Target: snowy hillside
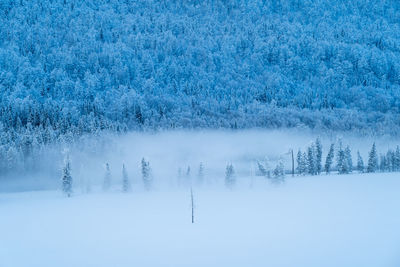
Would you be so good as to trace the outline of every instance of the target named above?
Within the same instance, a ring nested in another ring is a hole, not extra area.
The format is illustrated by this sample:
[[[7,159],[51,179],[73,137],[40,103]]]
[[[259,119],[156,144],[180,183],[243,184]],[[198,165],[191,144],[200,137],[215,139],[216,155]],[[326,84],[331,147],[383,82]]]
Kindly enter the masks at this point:
[[[362,132],[397,135],[399,131],[400,53],[399,2],[394,0],[378,1],[357,0],[348,2],[323,0],[319,1],[280,0],[268,1],[136,1],[50,0],[30,1],[3,0],[0,6],[0,158],[28,156],[43,143],[66,142],[83,134],[109,130],[117,132],[135,129],[196,128],[304,127],[316,129],[353,130]]]

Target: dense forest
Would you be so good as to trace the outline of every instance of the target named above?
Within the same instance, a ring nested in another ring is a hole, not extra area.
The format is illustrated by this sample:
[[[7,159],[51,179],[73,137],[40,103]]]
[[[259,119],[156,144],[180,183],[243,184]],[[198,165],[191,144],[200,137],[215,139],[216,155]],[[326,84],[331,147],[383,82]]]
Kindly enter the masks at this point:
[[[79,136],[107,131],[147,130],[177,128],[202,128],[301,127],[325,130],[347,130],[398,135],[400,130],[400,2],[393,0],[357,0],[353,1],[305,0],[242,0],[191,1],[155,0],[37,0],[2,0],[0,5],[0,164],[2,169],[10,168],[20,158],[28,157],[43,145],[56,142],[68,142]]]

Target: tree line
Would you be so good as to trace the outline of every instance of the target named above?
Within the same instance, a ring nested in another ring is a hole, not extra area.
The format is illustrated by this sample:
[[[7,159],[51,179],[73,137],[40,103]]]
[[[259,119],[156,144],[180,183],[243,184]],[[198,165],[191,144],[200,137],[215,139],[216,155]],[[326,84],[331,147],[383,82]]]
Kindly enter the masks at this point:
[[[371,173],[379,171],[384,172],[392,172],[400,170],[400,148],[398,145],[394,150],[390,149],[384,154],[378,155],[376,145],[374,142],[368,154],[368,160],[364,164],[364,160],[359,151],[357,151],[357,156],[356,164],[353,163],[353,157],[349,144],[345,148],[340,139],[336,147],[336,152],[335,149],[335,144],[331,144],[328,152],[326,156],[324,165],[322,165],[322,146],[319,137],[316,141],[311,143],[303,153],[301,150],[298,151],[296,160],[297,164],[296,170],[298,175],[318,175],[324,172],[328,174],[335,170],[340,174],[347,174],[356,171],[360,173]]]
[[[314,129],[347,130],[391,134],[399,134],[400,51],[399,44],[400,2],[395,0],[377,1],[357,0],[344,4],[339,1],[260,0],[202,1],[145,0],[136,1],[114,0],[107,1],[89,0],[2,0],[0,4],[0,122],[0,173],[13,169],[21,162],[28,161],[31,155],[40,153],[43,145],[69,141],[85,134],[97,134],[102,131],[123,132],[129,130],[145,130],[179,128],[195,128],[308,127]]]

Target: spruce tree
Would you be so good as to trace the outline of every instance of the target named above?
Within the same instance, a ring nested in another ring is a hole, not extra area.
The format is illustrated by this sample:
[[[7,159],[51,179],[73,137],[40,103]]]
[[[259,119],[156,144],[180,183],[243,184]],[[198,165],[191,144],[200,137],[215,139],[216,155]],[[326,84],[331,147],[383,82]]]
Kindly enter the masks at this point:
[[[308,169],[308,160],[307,153],[305,152],[303,152],[302,159],[302,168],[304,176],[306,173],[307,175]]]
[[[391,150],[390,149],[387,151],[386,158],[386,170],[390,172],[394,171],[395,167],[394,168],[395,164],[395,153]]]
[[[322,170],[322,145],[319,138],[316,139],[315,148],[315,162],[316,174],[320,174]]]
[[[334,144],[331,144],[329,151],[326,158],[325,165],[325,170],[326,174],[329,174],[331,170],[331,167],[333,163],[334,153]]]
[[[111,183],[111,175],[110,168],[108,163],[106,163],[106,170],[104,178],[103,187],[103,191],[108,191],[110,189]]]
[[[297,155],[296,162],[297,160],[297,168],[296,168],[298,175],[302,175],[304,172],[303,164],[302,153],[300,149],[299,148]]]
[[[385,155],[380,155],[380,160],[379,169],[381,172],[385,172],[386,170],[386,159]]]
[[[314,175],[316,174],[316,168],[315,151],[315,147],[313,143],[308,147],[307,152],[307,169],[309,174]]]
[[[283,181],[284,177],[285,177],[284,164],[282,159],[280,159],[278,163],[273,172],[273,175],[274,181],[278,182]]]
[[[258,172],[259,175],[262,176],[267,177],[267,171],[263,165],[259,162],[257,162]]]
[[[152,186],[152,182],[151,171],[149,162],[142,158],[141,163],[141,170],[143,183],[146,190],[150,190]]]
[[[66,197],[70,197],[72,193],[72,181],[71,170],[71,166],[70,161],[68,155],[65,160],[63,171],[62,180],[62,191],[68,196]]]
[[[228,163],[226,167],[225,176],[225,184],[227,188],[232,189],[235,184],[235,174],[233,165],[230,163]]]
[[[131,191],[131,186],[127,172],[124,164],[123,163],[122,174],[122,190],[123,192],[127,192]]]
[[[348,173],[348,169],[347,165],[348,163],[346,159],[346,155],[344,150],[343,150],[341,141],[339,141],[339,146],[337,154],[337,165],[338,173],[340,174],[344,174]]]
[[[347,166],[346,173],[348,173],[352,172],[353,166],[352,158],[351,153],[350,147],[348,145],[345,150],[346,168]]]
[[[400,169],[400,147],[398,146],[397,145],[394,157],[395,158],[394,161],[394,171],[399,171]]]
[[[369,173],[376,172],[376,171],[378,167],[378,157],[375,142],[374,142],[372,146],[371,151],[369,153],[368,163],[367,168],[367,172]]]
[[[364,164],[363,160],[359,151],[357,151],[357,170],[359,173],[363,173],[364,171]]]

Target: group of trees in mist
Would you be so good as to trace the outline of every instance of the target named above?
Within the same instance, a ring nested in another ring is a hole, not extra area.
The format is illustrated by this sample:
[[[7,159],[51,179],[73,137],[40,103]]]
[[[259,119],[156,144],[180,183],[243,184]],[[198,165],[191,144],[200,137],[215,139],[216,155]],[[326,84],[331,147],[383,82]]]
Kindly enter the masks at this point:
[[[342,141],[339,140],[335,150],[335,144],[331,144],[325,159],[324,170],[322,167],[322,146],[319,138],[309,146],[308,145],[307,152],[298,151],[297,156],[297,166],[296,170],[298,175],[317,175],[322,173],[323,170],[327,174],[328,174],[335,170],[340,174],[347,174],[356,171],[363,174],[365,172],[370,173],[379,171],[386,172],[400,171],[400,148],[398,145],[395,150],[390,149],[385,153],[379,156],[374,142],[368,156],[368,160],[366,164],[364,164],[364,160],[358,150],[357,153],[357,159],[356,164],[354,164],[351,150],[349,145],[343,147]]]
[[[346,2],[322,0],[318,1],[281,0],[184,1],[65,0],[2,0],[0,4],[0,122],[0,169],[6,171],[35,153],[39,153],[43,144],[69,141],[85,133],[91,134],[106,130],[118,132],[127,130],[206,127],[215,128],[282,127],[306,126],[311,128],[399,133],[400,89],[400,2],[393,0],[359,0]]]
[[[273,183],[281,183],[285,181],[286,175],[290,173],[294,175],[317,175],[334,173],[343,174],[348,174],[353,172],[362,173],[387,172],[395,172],[400,171],[400,145],[393,149],[388,149],[386,153],[378,154],[377,148],[374,142],[368,154],[368,158],[365,162],[359,151],[356,154],[356,160],[354,164],[351,149],[349,145],[344,146],[341,139],[338,140],[337,144],[331,143],[324,158],[322,142],[318,138],[303,151],[298,150],[296,160],[297,164],[290,169],[289,166],[285,166],[284,161],[281,156],[273,168],[269,160],[261,161],[256,161],[256,172],[251,171],[250,176],[261,176]],[[190,165],[185,169],[179,168],[177,173],[176,180],[178,186],[184,188],[191,188],[194,186],[203,186],[208,178],[206,178],[205,167],[201,161],[193,177]],[[104,176],[102,186],[104,192],[110,191],[112,185],[119,184],[121,192],[128,192],[132,191],[131,179],[128,174],[125,164],[122,164],[121,174],[120,178],[113,177],[109,163],[106,163]],[[152,169],[148,160],[142,158],[140,165],[140,170],[143,187],[147,192],[154,188],[154,178]],[[67,196],[71,195],[73,186],[71,170],[71,162],[67,153],[62,170],[62,190]],[[229,162],[225,167],[224,184],[226,188],[233,189],[237,182],[237,175],[233,163]],[[292,165],[296,161],[293,158]]]
[[[71,164],[68,153],[64,161],[64,166],[62,169],[62,180],[61,178],[62,186],[62,190],[69,198],[73,192],[72,188],[73,180],[71,172]],[[148,191],[152,189],[153,183],[153,178],[149,162],[142,157],[141,164],[141,177],[143,182],[144,188]],[[122,164],[122,168],[120,181],[121,191],[126,193],[131,191],[132,189],[131,179],[130,178],[125,164]],[[111,168],[109,163],[105,163],[105,172],[103,180],[102,189],[104,193],[110,191],[113,183],[113,177],[111,172]],[[90,191],[91,186],[89,183],[87,186],[87,191]]]

